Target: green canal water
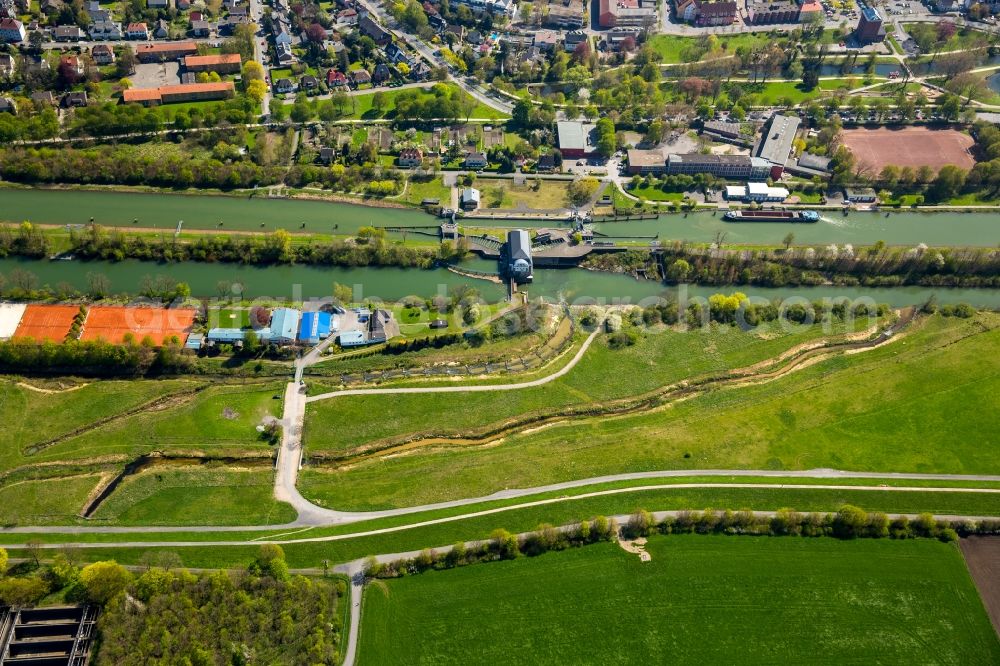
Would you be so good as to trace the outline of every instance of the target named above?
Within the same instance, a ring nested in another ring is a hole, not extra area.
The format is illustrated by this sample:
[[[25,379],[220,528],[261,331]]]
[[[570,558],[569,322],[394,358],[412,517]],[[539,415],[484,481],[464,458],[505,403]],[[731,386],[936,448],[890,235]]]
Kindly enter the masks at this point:
[[[87,273],[99,273],[109,278],[113,293],[137,293],[144,277],[168,276],[171,280],[188,282],[194,296],[217,297],[219,281],[241,283],[243,298],[279,298],[297,301],[330,296],[334,282],[352,286],[358,300],[369,297],[392,301],[411,295],[426,297],[448,293],[460,284],[476,287],[484,300],[495,302],[504,298],[504,289],[496,284],[457,275],[446,270],[427,270],[388,268],[353,268],[298,266],[256,267],[216,263],[161,264],[129,260],[120,262],[38,261],[7,258],[0,260],[0,275],[7,276],[15,269],[30,271],[37,277],[39,284],[53,286],[65,282],[80,290],[87,289]],[[640,303],[644,299],[678,293],[678,289],[650,281],[638,281],[628,276],[575,269],[536,269],[534,282],[526,287],[530,297],[542,297],[551,301],[565,300],[571,303],[602,302]],[[739,290],[753,297],[774,298],[803,297],[810,300],[845,297],[853,299],[863,297],[897,306],[921,304],[934,294],[941,303],[967,302],[976,306],[1000,309],[1000,290],[900,288],[801,287],[775,289],[755,287],[715,287],[685,286],[684,293],[690,298]],[[469,268],[488,270],[494,267],[491,261],[475,260],[468,263]]]
[[[128,227],[136,226],[174,229],[181,220],[185,229],[268,231],[280,228],[321,233],[352,233],[362,226],[423,226],[437,224],[433,218],[418,210],[374,208],[343,203],[255,198],[27,189],[0,189],[0,220],[18,222],[25,220],[50,224],[85,224],[92,218],[102,225]],[[914,245],[994,246],[1000,244],[1000,215],[993,213],[894,213],[887,217],[878,213],[826,214],[817,224],[751,223],[736,224],[723,222],[719,213],[665,214],[655,219],[595,224],[596,231],[612,236],[658,236],[663,240],[713,242],[718,234],[724,232],[726,244],[779,244],[790,230],[795,234],[797,243],[866,245],[880,240],[892,245]],[[507,220],[481,223],[484,227],[512,225]],[[520,226],[540,227],[552,224],[534,220]]]

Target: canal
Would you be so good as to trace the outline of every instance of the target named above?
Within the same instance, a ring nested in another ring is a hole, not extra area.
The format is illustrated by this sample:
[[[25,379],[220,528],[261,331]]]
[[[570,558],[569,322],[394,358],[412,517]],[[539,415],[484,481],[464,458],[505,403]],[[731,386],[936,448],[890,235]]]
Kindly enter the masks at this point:
[[[350,204],[300,200],[79,191],[0,189],[0,219],[13,222],[28,221],[50,224],[87,224],[91,219],[106,226],[163,228],[172,231],[181,220],[185,229],[259,231],[272,231],[279,228],[317,233],[353,234],[362,226],[417,226],[437,224],[433,218],[418,210],[374,208]],[[907,212],[884,214],[855,212],[845,216],[838,212],[827,212],[816,224],[752,223],[728,223],[712,212],[664,214],[655,219],[597,223],[594,230],[610,236],[659,236],[661,241],[676,240],[701,243],[711,242],[724,233],[726,244],[778,245],[790,230],[798,243],[869,245],[881,240],[890,245],[914,246],[921,243],[933,246],[994,246],[1000,243],[1000,216],[995,213],[923,213]],[[511,221],[482,221],[481,226],[515,226]],[[528,227],[550,226],[554,223],[539,220],[519,224]]]
[[[335,282],[352,286],[356,299],[373,298],[392,301],[411,295],[426,297],[449,293],[461,284],[476,288],[484,300],[496,302],[504,298],[504,289],[496,284],[457,275],[444,269],[430,270],[391,268],[351,268],[304,266],[280,266],[258,267],[216,263],[159,264],[129,260],[120,262],[42,261],[6,258],[0,260],[0,275],[10,281],[12,271],[28,271],[36,277],[38,284],[54,286],[64,282],[81,291],[88,288],[88,274],[101,274],[109,279],[113,293],[137,293],[145,277],[164,277],[188,283],[194,296],[210,298],[219,295],[220,284],[240,283],[242,297],[246,299],[267,298],[299,300],[329,297]],[[1000,309],[1000,289],[936,289],[917,287],[883,288],[837,287],[795,287],[781,288],[684,286],[687,297],[704,297],[719,292],[742,291],[750,296],[770,299],[796,296],[814,300],[824,298],[867,298],[894,306],[921,304],[933,295],[943,304],[965,302],[981,307]],[[535,269],[533,283],[525,287],[530,297],[541,297],[553,302],[583,303],[588,301],[636,303],[644,299],[678,293],[678,289],[652,281],[639,281],[624,275],[575,269]],[[467,263],[469,268],[490,270],[494,263],[473,260]]]

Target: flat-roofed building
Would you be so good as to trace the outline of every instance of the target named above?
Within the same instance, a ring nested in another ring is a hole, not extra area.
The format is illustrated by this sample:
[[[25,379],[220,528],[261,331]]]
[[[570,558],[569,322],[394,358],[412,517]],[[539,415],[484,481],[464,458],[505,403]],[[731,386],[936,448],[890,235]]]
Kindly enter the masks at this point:
[[[632,149],[627,151],[628,169],[628,173],[635,175],[646,174],[661,174],[666,173],[666,160],[662,151],[658,150],[646,150]]]
[[[583,5],[579,4],[577,0],[571,0],[567,5],[560,2],[550,2],[547,6],[545,16],[543,23],[546,27],[564,30],[576,30],[584,27],[584,15]]]
[[[859,3],[860,13],[859,22],[853,36],[859,44],[864,45],[882,42],[886,36],[886,32],[881,14],[877,9]]]
[[[624,26],[633,26],[647,28],[655,24],[657,19],[656,3],[652,0],[600,0],[598,20],[601,28],[608,28]]]
[[[694,153],[688,154],[670,154],[667,158],[667,171],[668,175],[683,174],[692,175],[702,173],[710,174],[722,178],[737,180],[760,180],[765,179],[769,176],[771,169],[771,163],[761,158],[742,155],[706,155]]]

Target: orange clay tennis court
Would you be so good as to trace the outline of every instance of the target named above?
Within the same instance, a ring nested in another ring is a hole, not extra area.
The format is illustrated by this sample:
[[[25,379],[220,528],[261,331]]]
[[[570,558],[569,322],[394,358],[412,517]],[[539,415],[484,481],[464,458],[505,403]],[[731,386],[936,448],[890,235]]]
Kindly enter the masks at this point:
[[[28,304],[14,335],[14,339],[23,339],[30,338],[37,341],[48,340],[61,343],[65,338],[79,310],[79,305],[38,305]]]
[[[82,340],[101,340],[118,345],[124,341],[126,334],[131,333],[135,343],[142,342],[147,336],[157,345],[161,345],[168,337],[176,335],[181,343],[185,342],[194,322],[197,310],[188,308],[181,309],[148,307],[96,306],[90,308],[81,336]]]
[[[887,165],[918,167],[928,165],[936,171],[942,166],[949,164],[969,170],[975,163],[971,150],[974,144],[973,138],[967,134],[953,129],[931,129],[923,127],[907,127],[898,129],[859,129],[841,130],[841,141],[855,156],[859,165],[865,165],[877,174]]]

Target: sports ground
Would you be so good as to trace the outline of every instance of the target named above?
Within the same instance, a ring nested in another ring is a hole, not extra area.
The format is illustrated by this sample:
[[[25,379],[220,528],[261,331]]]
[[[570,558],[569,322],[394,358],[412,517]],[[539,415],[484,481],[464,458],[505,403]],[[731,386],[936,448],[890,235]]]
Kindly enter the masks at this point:
[[[60,342],[64,340],[74,320],[80,309],[78,305],[41,305],[29,304],[23,312],[14,337],[22,339],[29,338],[37,341],[46,340]]]
[[[975,163],[971,150],[974,144],[973,138],[968,134],[952,129],[931,129],[923,127],[905,127],[897,129],[882,128],[874,129],[856,129],[842,130],[841,135],[842,142],[854,155],[860,165],[865,165],[877,174],[884,166],[913,167],[930,166],[936,170],[942,166],[949,164],[969,170]]]
[[[148,307],[98,306],[90,309],[81,336],[82,340],[93,340],[102,339],[108,343],[118,344],[124,341],[126,335],[131,334],[135,342],[139,342],[148,337],[157,345],[161,345],[168,337],[176,336],[182,344],[186,339],[193,325],[197,311],[193,309],[173,309]]]

